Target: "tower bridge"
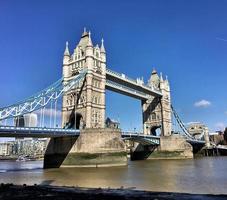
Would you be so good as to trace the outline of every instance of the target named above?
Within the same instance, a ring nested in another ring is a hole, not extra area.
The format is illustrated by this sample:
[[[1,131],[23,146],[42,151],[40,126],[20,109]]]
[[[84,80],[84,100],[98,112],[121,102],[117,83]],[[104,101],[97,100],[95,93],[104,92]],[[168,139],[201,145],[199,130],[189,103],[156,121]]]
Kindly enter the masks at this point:
[[[47,137],[51,138],[46,152],[44,166],[47,167],[58,167],[62,165],[70,165],[83,164],[88,165],[95,162],[96,164],[125,163],[125,140],[133,141],[143,146],[160,146],[160,149],[173,151],[174,150],[185,151],[181,148],[188,148],[189,143],[193,145],[203,145],[206,143],[202,140],[197,140],[190,135],[175,110],[171,105],[170,87],[168,79],[163,79],[162,74],[158,75],[157,71],[153,70],[147,85],[140,79],[135,80],[123,74],[119,73],[107,68],[106,59],[106,52],[103,39],[100,46],[94,46],[91,38],[91,34],[85,30],[82,35],[78,44],[71,55],[67,41],[63,57],[63,75],[61,79],[42,91],[20,102],[0,109],[0,121],[3,122],[10,118],[18,118],[23,115],[41,110],[40,123],[41,127],[13,127],[6,124],[0,126],[0,137]],[[105,94],[106,89],[141,100],[142,114],[143,132],[139,133],[127,133],[117,129],[110,129],[105,126],[105,107],[106,109]],[[53,127],[44,127],[44,115],[46,106],[51,104],[51,110],[54,103],[55,110],[52,114],[54,115],[54,126],[56,123],[56,101],[62,97],[62,123],[61,128]],[[172,125],[172,116],[175,118],[181,130],[182,137],[177,137],[174,133]],[[103,155],[92,161],[84,159],[83,154]],[[161,129],[161,135],[157,137],[156,129]],[[175,143],[180,143],[177,147]]]

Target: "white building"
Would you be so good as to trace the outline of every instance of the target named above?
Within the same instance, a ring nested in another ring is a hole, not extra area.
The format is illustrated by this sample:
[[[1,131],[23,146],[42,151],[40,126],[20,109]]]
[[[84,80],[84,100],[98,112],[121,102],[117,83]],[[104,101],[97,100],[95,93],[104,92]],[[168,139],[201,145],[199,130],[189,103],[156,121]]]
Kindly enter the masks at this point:
[[[6,156],[10,155],[11,150],[11,146],[10,143],[0,143],[0,156]]]
[[[28,113],[30,114],[26,114],[22,116],[19,116],[17,119],[16,117],[14,124],[15,122],[15,126],[20,127],[37,127],[37,114],[33,113]]]

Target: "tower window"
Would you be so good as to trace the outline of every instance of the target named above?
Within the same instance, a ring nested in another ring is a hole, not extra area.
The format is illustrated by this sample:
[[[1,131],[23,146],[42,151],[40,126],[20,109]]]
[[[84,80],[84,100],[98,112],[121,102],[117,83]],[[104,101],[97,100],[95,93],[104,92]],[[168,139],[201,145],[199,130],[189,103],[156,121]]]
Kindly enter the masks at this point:
[[[155,120],[156,118],[156,113],[152,113],[151,116],[152,116],[152,120]]]

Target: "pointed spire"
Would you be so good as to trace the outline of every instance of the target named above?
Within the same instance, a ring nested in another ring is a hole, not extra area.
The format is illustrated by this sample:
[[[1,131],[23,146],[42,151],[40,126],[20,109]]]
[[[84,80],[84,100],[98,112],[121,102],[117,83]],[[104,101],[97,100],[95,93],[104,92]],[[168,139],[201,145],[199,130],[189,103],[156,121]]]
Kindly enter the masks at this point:
[[[165,81],[167,85],[169,85],[168,76],[166,74],[166,80]]]
[[[70,56],[68,45],[68,41],[66,41],[66,45],[64,53],[64,56]]]
[[[89,36],[87,46],[93,46],[91,38],[91,33],[90,30],[88,34]]]
[[[101,42],[101,52],[104,53],[105,53],[104,41],[102,37]]]
[[[86,30],[86,27],[84,27],[84,30],[82,34],[82,37],[89,35],[88,34]]]
[[[160,81],[163,82],[163,80],[162,71],[160,74]]]
[[[153,68],[152,73],[153,74],[157,74],[157,72],[155,68]]]

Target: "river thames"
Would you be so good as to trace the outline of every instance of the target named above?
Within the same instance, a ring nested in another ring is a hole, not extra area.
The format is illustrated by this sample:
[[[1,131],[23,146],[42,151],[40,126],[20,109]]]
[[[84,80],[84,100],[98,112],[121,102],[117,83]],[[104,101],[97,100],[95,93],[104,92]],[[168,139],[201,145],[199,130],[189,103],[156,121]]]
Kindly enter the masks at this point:
[[[227,184],[227,177],[226,173],[227,167],[227,157],[205,157],[189,160],[157,160],[135,161],[129,161],[128,166],[101,168],[70,168],[48,169],[42,169],[42,161],[14,162],[16,161],[0,161],[0,182],[4,183],[25,184],[39,184],[48,185],[69,186],[92,187],[100,187],[105,188],[109,187],[114,188],[119,188],[121,187],[134,189],[154,191],[197,193],[222,194],[227,194],[227,191],[225,187]]]

